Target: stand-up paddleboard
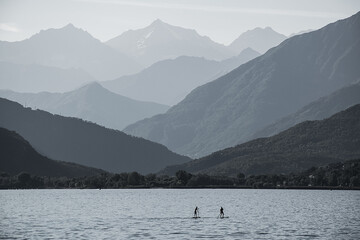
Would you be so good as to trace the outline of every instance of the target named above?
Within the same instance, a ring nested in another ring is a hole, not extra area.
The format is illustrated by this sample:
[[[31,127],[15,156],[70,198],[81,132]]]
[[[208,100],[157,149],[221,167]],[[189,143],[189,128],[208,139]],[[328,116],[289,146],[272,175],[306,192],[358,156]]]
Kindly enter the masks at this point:
[[[225,218],[229,218],[229,216],[223,216],[225,217],[220,217],[221,219]]]
[[[195,216],[191,218],[197,219],[198,218],[202,218],[199,216]]]

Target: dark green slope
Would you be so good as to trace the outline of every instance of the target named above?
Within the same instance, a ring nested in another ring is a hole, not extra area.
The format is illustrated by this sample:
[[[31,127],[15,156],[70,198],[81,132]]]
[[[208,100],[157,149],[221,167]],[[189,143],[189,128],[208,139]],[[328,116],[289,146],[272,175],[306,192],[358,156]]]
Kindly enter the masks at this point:
[[[122,132],[105,128],[89,122],[79,119],[54,115],[44,111],[25,108],[19,104],[5,99],[0,98],[0,126],[17,132],[26,139],[40,153],[50,158],[64,161],[71,162],[102,169],[113,172],[137,171],[141,173],[146,173],[155,172],[169,165],[183,163],[191,159],[181,156],[171,152],[165,147],[159,144],[135,137],[128,136]]]
[[[222,175],[233,176],[241,172],[247,175],[252,174],[277,174],[303,171],[313,166],[318,166],[340,161],[351,159],[355,159],[360,157],[360,103],[334,115],[324,120],[314,121],[306,121],[295,126],[272,137],[266,138],[260,138],[240,145],[216,152],[210,155],[190,162],[182,165],[172,166],[165,169],[162,173],[169,174],[174,174],[177,170],[182,169],[194,173],[206,173],[216,175]]]
[[[98,169],[82,166],[77,164],[55,161],[41,155],[33,149],[33,147],[23,138],[15,132],[2,128],[0,128],[0,172],[5,172],[14,175],[24,172],[39,176],[47,176],[56,177],[63,176],[70,177],[91,176],[106,172],[105,171]]]

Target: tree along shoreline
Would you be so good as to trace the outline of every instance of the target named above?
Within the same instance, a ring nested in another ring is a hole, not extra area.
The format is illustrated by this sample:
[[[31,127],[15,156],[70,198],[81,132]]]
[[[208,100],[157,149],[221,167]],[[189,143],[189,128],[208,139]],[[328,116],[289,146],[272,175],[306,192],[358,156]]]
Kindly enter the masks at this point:
[[[73,189],[84,190],[94,189],[103,190],[109,190],[120,189],[118,190],[133,189],[137,190],[146,189],[185,189],[231,189],[235,190],[240,189],[251,189],[274,190],[330,190],[334,190],[359,191],[360,187],[348,187],[338,186],[334,187],[328,186],[295,186],[273,187],[265,187],[267,188],[262,187],[256,188],[249,186],[218,186],[220,185],[212,186],[202,186],[192,187],[182,186],[160,187],[156,187],[144,186],[140,185],[138,186],[130,186],[115,188],[108,188],[84,187],[80,188],[76,187],[52,187],[30,188],[0,188],[0,192],[2,190],[75,190]]]
[[[89,176],[71,178],[63,177],[35,176],[24,172],[12,176],[6,173],[0,173],[0,189],[152,189],[160,188],[169,189],[198,189],[202,188],[207,189],[280,189],[323,190],[360,190],[360,159],[339,163],[335,163],[324,166],[317,167],[313,167],[301,173],[283,174],[254,175],[246,176],[240,172],[237,177],[215,176],[211,176],[204,174],[192,174],[180,169],[175,176],[160,175],[152,174],[142,175],[137,172],[125,173],[104,173],[94,176]]]

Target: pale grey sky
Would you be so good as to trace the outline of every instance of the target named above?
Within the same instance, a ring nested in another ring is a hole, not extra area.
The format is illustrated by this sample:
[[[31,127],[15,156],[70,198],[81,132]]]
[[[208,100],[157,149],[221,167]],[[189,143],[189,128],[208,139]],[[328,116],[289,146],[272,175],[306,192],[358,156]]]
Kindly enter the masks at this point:
[[[196,30],[199,34],[208,36],[215,41],[225,44],[229,44],[243,32],[252,28],[270,26],[276,31],[286,35],[304,30],[321,28],[327,24],[352,15],[360,10],[360,0],[354,0],[215,0],[30,0],[0,0],[0,40],[11,41],[18,41],[29,37],[43,29],[62,27],[71,22],[76,26],[83,29],[102,41],[108,40],[130,29],[136,29],[145,27],[155,20],[160,19],[170,24]]]

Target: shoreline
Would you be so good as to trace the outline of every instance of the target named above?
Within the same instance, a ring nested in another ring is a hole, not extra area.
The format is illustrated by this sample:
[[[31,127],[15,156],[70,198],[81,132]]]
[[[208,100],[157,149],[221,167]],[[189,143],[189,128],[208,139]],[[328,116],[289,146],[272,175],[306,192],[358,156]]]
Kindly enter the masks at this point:
[[[170,187],[163,187],[131,186],[133,187],[115,188],[60,188],[4,188],[0,189],[0,190],[68,190],[86,190],[90,189],[94,190],[98,189],[99,190],[105,190],[110,189],[112,190],[117,189],[121,190],[132,189],[174,189],[216,189],[243,189],[266,190],[331,190],[337,190],[359,191],[360,187],[342,187],[336,186],[338,187],[324,186],[290,186],[270,188],[254,188],[247,186],[208,186],[188,187],[184,186]]]

